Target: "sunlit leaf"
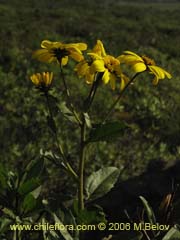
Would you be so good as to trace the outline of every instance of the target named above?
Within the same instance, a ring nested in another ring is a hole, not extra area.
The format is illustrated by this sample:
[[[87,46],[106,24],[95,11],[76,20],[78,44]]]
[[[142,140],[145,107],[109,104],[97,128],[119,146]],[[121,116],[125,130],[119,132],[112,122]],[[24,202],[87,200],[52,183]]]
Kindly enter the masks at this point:
[[[156,219],[153,211],[147,200],[142,196],[140,196],[140,198],[144,206],[145,210],[147,214],[148,219],[151,224],[155,224],[156,223]]]
[[[60,228],[60,230],[59,230],[61,234],[64,238],[66,240],[73,240],[73,239],[70,234],[65,227],[64,228]],[[61,221],[54,212],[53,214],[53,218],[54,216],[55,223],[57,223],[62,226],[64,225]]]
[[[89,114],[88,113],[84,113],[84,116],[85,122],[88,128],[92,128],[92,126]]]
[[[4,208],[0,210],[6,215],[13,219],[16,219],[16,216],[14,212],[12,212],[14,211],[8,208]]]
[[[162,240],[180,240],[180,231],[178,227],[178,226],[175,225],[175,226],[171,228],[163,238]]]

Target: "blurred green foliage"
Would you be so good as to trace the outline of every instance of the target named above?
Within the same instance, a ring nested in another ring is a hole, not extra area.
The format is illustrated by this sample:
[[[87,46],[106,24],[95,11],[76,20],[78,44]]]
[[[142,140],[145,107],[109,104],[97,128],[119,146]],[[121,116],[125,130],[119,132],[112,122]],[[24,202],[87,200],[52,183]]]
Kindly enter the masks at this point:
[[[35,91],[28,77],[36,71],[51,70],[55,72],[56,82],[54,83],[60,91],[52,91],[52,95],[60,100],[63,94],[63,89],[57,66],[50,66],[39,63],[31,58],[32,52],[40,47],[41,41],[45,39],[69,42],[83,41],[89,44],[89,48],[93,47],[97,39],[101,39],[108,53],[118,56],[125,50],[130,50],[142,54],[146,54],[154,59],[158,65],[163,67],[171,73],[173,77],[170,81],[166,79],[160,82],[157,87],[152,86],[151,77],[145,74],[140,76],[125,95],[112,116],[113,119],[125,120],[132,128],[124,133],[114,144],[107,142],[102,142],[89,147],[89,153],[90,159],[87,165],[86,173],[96,170],[102,165],[106,166],[113,165],[120,168],[122,179],[139,174],[144,171],[150,162],[156,160],[162,160],[168,165],[178,160],[180,151],[180,104],[180,80],[180,44],[180,7],[179,3],[145,3],[137,4],[132,2],[128,4],[120,1],[82,1],[78,0],[58,1],[36,0],[26,1],[12,0],[8,2],[1,0],[0,7],[0,81],[1,85],[0,92],[0,146],[1,150],[0,159],[9,169],[15,168],[20,169],[32,159],[39,159],[40,149],[50,151],[57,150],[46,123],[47,111],[44,106],[44,99]],[[59,124],[61,137],[64,141],[63,145],[71,154],[71,161],[76,168],[77,151],[76,146],[78,130],[70,123],[66,126],[59,113],[55,107],[54,111]],[[49,161],[47,176],[44,185],[48,185],[48,189],[44,187],[44,193],[48,195],[52,192],[59,195],[66,193],[69,181],[64,175],[64,181],[59,181],[62,175]],[[94,102],[93,119],[97,121],[106,113],[108,108],[118,94],[118,90],[113,93],[107,86],[103,86],[98,91],[97,97]],[[88,94],[89,86],[81,79],[76,78],[66,69],[67,81],[77,107],[81,107],[82,99]],[[61,133],[61,129],[66,130]]]

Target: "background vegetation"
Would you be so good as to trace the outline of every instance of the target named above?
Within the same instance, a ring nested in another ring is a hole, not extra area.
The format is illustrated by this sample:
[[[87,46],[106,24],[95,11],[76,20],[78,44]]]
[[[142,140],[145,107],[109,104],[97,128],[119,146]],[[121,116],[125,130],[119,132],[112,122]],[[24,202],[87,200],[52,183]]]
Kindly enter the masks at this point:
[[[40,149],[50,151],[55,148],[50,132],[47,128],[43,100],[34,89],[29,79],[32,73],[42,70],[49,70],[50,66],[39,63],[31,58],[32,52],[40,47],[40,42],[46,38],[53,41],[76,42],[80,41],[88,43],[89,48],[93,47],[97,39],[101,39],[108,53],[118,56],[125,50],[129,50],[152,57],[158,65],[163,67],[172,74],[173,79],[161,81],[157,87],[152,86],[152,78],[147,75],[141,76],[131,88],[118,106],[112,117],[124,120],[133,125],[133,130],[127,132],[113,144],[108,142],[97,143],[89,149],[90,161],[87,165],[87,173],[98,169],[102,164],[106,166],[112,165],[121,169],[120,181],[143,173],[150,165],[162,162],[156,166],[163,168],[173,164],[179,160],[180,150],[180,62],[180,5],[179,1],[165,2],[138,1],[134,2],[108,1],[52,0],[40,0],[22,1],[16,0],[6,1],[2,0],[0,4],[0,120],[0,161],[7,169],[19,171],[33,159],[40,159]],[[72,189],[66,190],[71,183],[64,177],[62,181],[62,172],[56,169],[51,163],[47,161],[48,170],[44,170],[44,193],[47,198],[57,195],[60,199],[72,193]],[[94,119],[97,119],[104,114],[118,93],[118,89],[115,93],[103,85],[94,104]],[[55,109],[56,116],[62,129],[66,129],[63,139],[65,148],[72,152],[74,156],[71,160],[76,168],[76,150],[77,132],[70,123],[67,127]],[[83,80],[69,76],[67,69],[68,83],[77,106],[81,106],[81,98],[86,95],[89,88]],[[63,93],[63,89],[60,79],[55,84],[59,89],[59,93],[54,91],[54,95],[60,98]],[[55,66],[51,66],[58,80],[58,72]]]

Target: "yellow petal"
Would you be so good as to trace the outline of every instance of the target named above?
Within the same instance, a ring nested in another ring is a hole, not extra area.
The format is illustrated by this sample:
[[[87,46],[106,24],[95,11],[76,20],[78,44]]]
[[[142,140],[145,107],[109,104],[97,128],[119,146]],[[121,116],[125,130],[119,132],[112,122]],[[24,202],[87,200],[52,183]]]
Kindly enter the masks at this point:
[[[88,53],[86,54],[90,56],[94,59],[98,59],[101,60],[103,58],[101,56],[96,53],[94,53],[90,52],[92,53]]]
[[[68,56],[66,56],[62,58],[61,61],[61,65],[64,66],[67,64],[68,60]]]
[[[124,54],[120,55],[118,58],[121,63],[134,64],[138,62],[144,62],[142,58],[140,56],[133,52],[129,51],[124,51]]]
[[[38,73],[35,75],[36,77],[39,84],[41,81],[41,75],[42,74]]]
[[[64,44],[64,48],[69,52],[71,53],[76,52],[80,54],[82,54],[80,49],[78,48],[76,44]]]
[[[49,77],[50,81],[51,84],[53,77],[53,72],[51,72]]]
[[[105,70],[105,71],[102,77],[102,82],[103,80],[104,84],[107,84],[109,82],[110,78],[110,74],[108,70]]]
[[[172,77],[170,73],[169,73],[163,69],[157,66],[148,66],[149,69],[151,73],[152,73],[156,76],[155,77],[153,80],[153,84],[156,85],[158,84],[159,79],[164,79],[166,77],[170,79]]]
[[[136,63],[132,65],[132,67],[133,71],[137,73],[145,71],[147,67],[146,66],[144,63],[140,62],[138,63]]]
[[[56,60],[53,54],[49,53],[50,52],[46,49],[40,49],[36,51],[33,53],[33,58],[39,59],[38,60],[43,62],[47,62],[51,63],[52,61]]]
[[[135,57],[136,57],[136,59],[140,60],[138,61],[143,61],[143,60],[140,56],[135,53],[131,51],[126,51],[122,52],[125,53],[127,55],[131,55]]]
[[[88,73],[87,75],[86,73],[86,83],[88,84],[92,84],[94,80],[94,76],[96,75]]]
[[[114,74],[110,73],[110,85],[113,91],[114,90],[115,90],[116,76]]]
[[[172,78],[172,75],[166,71],[164,69],[165,74],[169,80],[170,79]]]
[[[114,66],[114,70],[116,74],[117,75],[121,75],[122,71],[121,70],[120,65],[116,65]]]
[[[39,83],[39,82],[35,74],[33,74],[30,78],[32,82],[36,85],[40,84]]]
[[[97,40],[97,42],[92,51],[100,56],[102,56],[102,57],[106,56],[106,54],[103,44],[101,40]]]
[[[165,71],[161,68],[157,66],[148,66],[148,67],[150,71],[151,72],[159,79],[164,79],[165,77]]]
[[[79,63],[78,63],[75,68],[74,70],[78,73],[79,76],[85,76],[89,68],[89,66],[87,62],[83,61]]]
[[[67,43],[69,44],[64,44],[64,47],[70,49],[68,48],[75,49],[79,52],[83,51],[87,49],[87,44],[83,43]]]
[[[52,42],[48,40],[43,40],[41,44],[41,47],[44,48],[50,48],[48,47],[52,46]]]
[[[60,42],[54,42],[47,40],[43,40],[41,44],[41,47],[44,48],[48,49],[57,48],[63,48],[63,45],[65,45]]]
[[[144,61],[139,57],[138,57],[131,55],[120,55],[118,58],[118,59],[121,63],[125,63],[131,65],[132,65],[139,62],[143,63]]]
[[[159,81],[159,80],[160,79],[155,76],[152,83],[154,84],[152,85],[157,85]]]
[[[100,60],[97,60],[93,61],[93,62],[90,68],[91,73],[100,72],[104,72],[105,71],[104,62],[105,61]]]
[[[125,83],[124,79],[122,77],[120,85],[120,90],[122,91],[124,88],[126,84]]]
[[[47,72],[46,75],[46,86],[49,86],[51,84],[53,76],[53,73],[51,72]]]
[[[81,53],[74,51],[73,50],[70,54],[71,58],[72,58],[76,61],[79,62],[83,60],[84,58],[84,57]]]
[[[125,74],[121,74],[121,79],[120,90],[122,91],[126,85],[129,81],[129,79]]]
[[[86,50],[87,48],[87,44],[83,43],[77,43],[76,46],[77,44],[77,48],[78,48],[82,51]]]

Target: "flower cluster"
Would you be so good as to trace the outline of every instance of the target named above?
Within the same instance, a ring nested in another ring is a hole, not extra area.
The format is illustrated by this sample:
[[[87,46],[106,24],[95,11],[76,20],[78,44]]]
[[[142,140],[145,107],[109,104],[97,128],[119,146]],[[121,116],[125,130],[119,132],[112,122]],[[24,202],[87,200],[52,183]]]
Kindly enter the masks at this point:
[[[91,59],[85,60],[83,61],[78,64],[75,69],[80,77],[85,77],[87,83],[92,84],[95,79],[95,75],[98,73],[102,73],[102,80],[104,84],[110,83],[110,85],[113,90],[115,89],[115,85],[118,80],[121,82],[121,88],[122,90],[125,84],[123,83],[128,81],[128,78],[123,74],[122,73],[120,66],[120,61],[116,58],[113,56],[106,54],[106,52],[102,43],[100,40],[98,40],[92,51],[87,54],[90,58]]]
[[[99,39],[93,49],[87,53],[87,57],[83,56],[83,51],[87,50],[87,45],[84,43],[73,43],[65,44],[61,42],[52,42],[48,40],[44,40],[41,44],[41,48],[33,53],[33,57],[40,61],[49,63],[53,62],[57,62],[61,67],[65,66],[68,62],[69,57],[78,62],[74,69],[79,77],[85,79],[87,84],[93,84],[97,79],[98,72],[100,73],[101,79],[104,84],[110,84],[111,88],[115,90],[117,83],[122,91],[130,80],[121,70],[121,64],[130,65],[135,73],[140,73],[146,71],[154,75],[153,83],[154,85],[158,84],[159,80],[166,77],[170,79],[172,75],[160,67],[156,66],[155,62],[151,59],[146,56],[140,56],[130,51],[126,51],[121,55],[117,57],[107,54],[104,48],[103,44]],[[31,78],[32,82],[37,86],[42,85],[46,86],[51,84],[52,79],[52,75],[43,73],[44,74],[34,74]]]

